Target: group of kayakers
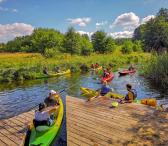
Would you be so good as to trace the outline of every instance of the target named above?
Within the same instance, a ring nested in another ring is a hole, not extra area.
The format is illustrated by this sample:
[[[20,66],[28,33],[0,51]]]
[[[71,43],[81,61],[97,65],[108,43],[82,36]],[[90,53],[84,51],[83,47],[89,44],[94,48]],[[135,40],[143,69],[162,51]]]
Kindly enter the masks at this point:
[[[61,72],[60,67],[56,66],[55,67],[53,70],[53,72],[58,73],[60,73]],[[43,74],[48,75],[49,75],[49,73],[47,67],[44,67],[43,72]]]
[[[107,96],[109,97],[112,92],[112,90],[109,86],[108,84],[108,80],[105,80],[106,79],[111,75],[113,75],[114,76],[110,68],[105,68],[103,69],[103,73],[102,77],[104,80],[102,80],[102,85],[101,89],[97,90],[99,91],[99,95],[97,96]],[[136,99],[137,95],[137,93],[135,89],[133,89],[131,84],[126,84],[126,88],[128,92],[123,100],[120,100],[120,103],[127,103],[131,102]],[[128,69],[130,71],[135,70],[135,67],[133,67],[132,63]]]

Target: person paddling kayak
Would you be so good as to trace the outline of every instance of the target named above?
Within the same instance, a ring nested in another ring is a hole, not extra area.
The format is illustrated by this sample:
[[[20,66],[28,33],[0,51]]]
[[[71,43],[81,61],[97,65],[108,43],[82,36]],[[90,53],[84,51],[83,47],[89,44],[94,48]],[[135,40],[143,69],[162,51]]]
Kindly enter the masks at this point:
[[[47,67],[46,66],[43,70],[43,73],[47,75],[49,75]]]
[[[52,106],[59,105],[59,98],[58,100],[59,96],[58,93],[56,91],[52,90],[50,90],[49,95],[44,101],[47,106]]]
[[[135,67],[133,67],[132,63],[128,69],[130,71],[135,69]]]

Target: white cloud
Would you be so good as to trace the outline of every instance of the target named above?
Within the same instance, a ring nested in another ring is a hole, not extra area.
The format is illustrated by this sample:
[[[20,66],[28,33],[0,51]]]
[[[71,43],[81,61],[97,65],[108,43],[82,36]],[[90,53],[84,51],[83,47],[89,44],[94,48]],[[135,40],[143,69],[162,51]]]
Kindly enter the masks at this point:
[[[18,9],[12,9],[12,12],[17,13],[18,11]]]
[[[89,39],[93,33],[94,32],[88,32],[80,30],[79,31],[75,31],[81,35],[86,34],[89,36]]]
[[[91,18],[87,17],[83,17],[85,18],[78,18],[72,19],[70,18],[66,20],[68,20],[70,24],[74,24],[84,27],[91,21]]]
[[[115,39],[118,38],[132,38],[133,34],[133,31],[121,31],[119,32],[110,33],[107,35],[109,35]]]
[[[19,11],[16,9],[12,9],[1,7],[0,6],[0,11],[5,12],[11,12],[15,13]]]
[[[98,22],[96,23],[96,27],[103,26],[107,24],[109,22],[105,21],[101,21],[103,22]]]
[[[23,23],[14,23],[12,24],[1,25],[0,23],[0,43],[2,42],[6,42],[15,38],[15,37],[29,35],[33,32],[34,29],[32,25]]]
[[[156,17],[153,15],[148,15],[148,16],[142,19],[141,24],[145,24],[146,23],[150,20]]]
[[[127,13],[122,14],[116,18],[112,25],[111,24],[110,28],[119,27],[123,27],[124,30],[132,30],[136,28],[139,24],[140,19],[139,18],[135,13],[131,12]]]

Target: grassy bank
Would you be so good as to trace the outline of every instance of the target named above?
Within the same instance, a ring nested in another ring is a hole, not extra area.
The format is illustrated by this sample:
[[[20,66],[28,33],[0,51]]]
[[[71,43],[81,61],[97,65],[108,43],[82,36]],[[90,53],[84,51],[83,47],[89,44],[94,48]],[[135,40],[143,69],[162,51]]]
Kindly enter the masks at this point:
[[[1,61],[0,68],[0,81],[7,82],[14,81],[35,79],[38,76],[42,75],[42,71],[44,67],[48,67],[48,70],[52,71],[55,66],[60,66],[62,70],[73,68],[74,71],[81,71],[81,67],[84,63],[86,67],[90,67],[91,64],[97,62],[103,66],[107,66],[110,64],[112,65],[114,69],[121,67],[124,65],[131,63],[137,64],[148,59],[151,55],[147,53],[133,53],[126,55],[119,52],[114,52],[116,53],[108,54],[93,54],[90,56],[78,56],[76,55],[72,56],[68,54],[62,54],[58,55],[53,58],[46,58],[41,55],[42,54],[34,53],[1,53],[0,56],[0,63]]]
[[[163,54],[165,55],[153,55],[151,59],[148,63],[144,64],[143,71],[144,69],[144,75],[150,80],[157,86],[163,89],[168,89],[168,54]]]

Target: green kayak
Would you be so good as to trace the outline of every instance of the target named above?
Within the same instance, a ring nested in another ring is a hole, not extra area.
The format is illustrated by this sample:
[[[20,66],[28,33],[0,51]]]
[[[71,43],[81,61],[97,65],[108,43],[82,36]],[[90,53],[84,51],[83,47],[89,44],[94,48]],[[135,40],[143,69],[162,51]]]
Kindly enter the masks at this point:
[[[63,103],[61,98],[59,98],[59,102],[60,104],[59,106],[57,118],[56,117],[55,122],[52,126],[48,127],[50,126],[39,126],[35,129],[33,125],[31,129],[30,139],[28,140],[29,142],[29,144],[25,144],[25,145],[34,146],[49,146],[57,135],[57,133],[58,133],[61,126],[62,121],[63,117],[64,110]],[[37,130],[37,128],[42,129],[44,130]]]

